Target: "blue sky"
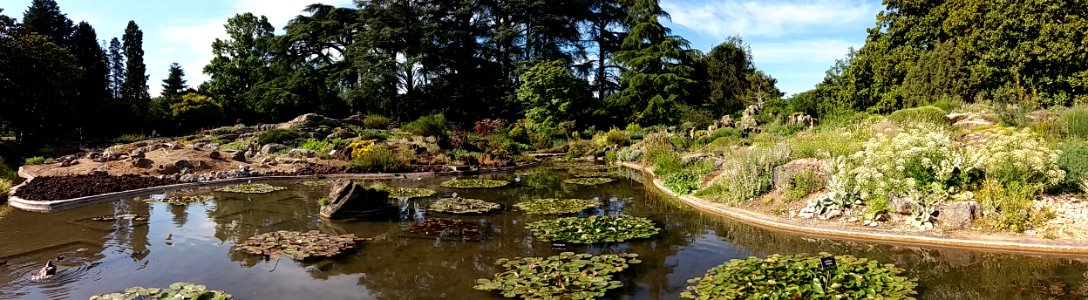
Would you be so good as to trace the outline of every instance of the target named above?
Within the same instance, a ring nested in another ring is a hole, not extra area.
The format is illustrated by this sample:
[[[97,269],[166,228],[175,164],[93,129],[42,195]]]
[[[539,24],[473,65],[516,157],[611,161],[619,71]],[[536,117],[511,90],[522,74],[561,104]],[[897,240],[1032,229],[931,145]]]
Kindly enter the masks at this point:
[[[849,47],[859,47],[864,41],[866,29],[874,24],[875,16],[882,8],[878,0],[661,0],[662,7],[671,14],[671,22],[665,22],[675,33],[688,39],[694,48],[706,51],[733,35],[739,35],[751,46],[756,66],[779,80],[779,88],[788,94],[808,90],[821,80],[828,67],[847,53]],[[172,61],[180,63],[187,73],[186,78],[193,87],[209,78],[200,71],[212,58],[210,45],[214,39],[226,37],[222,26],[227,19],[237,13],[248,12],[267,16],[280,34],[284,25],[307,5],[316,2],[341,6],[352,5],[350,0],[56,0],[64,13],[75,22],[86,21],[95,26],[100,40],[120,37],[128,20],[135,20],[144,32],[145,62],[148,66],[150,91],[154,96],[159,93],[161,81]],[[20,18],[32,0],[0,0],[5,15]]]

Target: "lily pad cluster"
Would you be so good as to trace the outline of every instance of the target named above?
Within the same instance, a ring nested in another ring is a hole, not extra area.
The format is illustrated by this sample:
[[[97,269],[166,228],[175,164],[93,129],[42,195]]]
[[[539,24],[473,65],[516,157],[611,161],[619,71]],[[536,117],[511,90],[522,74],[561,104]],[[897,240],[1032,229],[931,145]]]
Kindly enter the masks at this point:
[[[333,257],[343,252],[354,248],[357,242],[371,240],[367,238],[359,238],[352,234],[338,235],[326,235],[315,230],[307,232],[281,230],[262,234],[251,237],[245,242],[234,247],[236,251],[253,255],[261,255],[276,258],[284,256],[297,260],[302,260],[312,257]]]
[[[499,204],[476,199],[456,198],[442,198],[432,203],[429,208],[430,210],[434,211],[458,214],[465,214],[486,213],[500,208]]]
[[[119,220],[123,220],[142,221],[147,220],[148,217],[135,214],[120,214],[115,216],[107,215],[103,215],[91,217],[90,220],[93,221],[107,222]]]
[[[397,188],[389,187],[389,188],[384,189],[390,193],[390,197],[395,198],[402,198],[400,199],[427,197],[432,196],[438,192],[434,190],[423,188]]]
[[[422,221],[410,224],[408,229],[410,233],[414,233],[427,236],[446,237],[452,237],[464,240],[481,239],[481,233],[479,225],[466,222],[462,220],[454,220],[438,218],[428,218]]]
[[[564,242],[580,244],[585,244],[607,242],[622,242],[633,239],[646,238],[656,235],[660,231],[651,220],[645,218],[624,215],[620,216],[593,216],[586,218],[571,217],[540,221],[527,224],[527,227],[537,239],[548,242]]]
[[[506,270],[495,275],[493,279],[479,279],[473,289],[487,291],[496,291],[508,298],[539,299],[596,299],[604,296],[608,290],[622,287],[623,283],[614,279],[615,275],[624,271],[632,264],[641,263],[637,254],[614,254],[593,256],[589,254],[577,254],[570,252],[564,252],[556,256],[507,259],[500,259],[495,263]]]
[[[239,193],[250,194],[260,194],[269,193],[286,189],[286,187],[277,186],[273,186],[268,184],[262,183],[257,183],[255,184],[241,184],[222,187],[215,190],[221,192]]]
[[[329,185],[329,181],[317,180],[308,180],[301,182],[302,185],[310,187],[324,187]]]
[[[184,206],[192,204],[202,204],[213,199],[213,196],[203,195],[205,196],[171,196],[159,199],[152,198],[147,201],[154,202],[158,202],[172,204],[170,205]]]
[[[453,179],[455,180],[446,181],[441,183],[441,187],[454,188],[497,188],[505,186],[509,184],[509,181],[499,180],[477,179]]]
[[[594,200],[576,199],[561,199],[549,198],[547,199],[536,199],[520,202],[513,205],[518,208],[525,211],[530,214],[571,214],[580,212],[584,210],[598,206],[600,203]]]
[[[580,178],[612,178],[618,176],[612,172],[608,171],[573,171],[569,172],[572,176]]]
[[[596,185],[610,183],[616,180],[612,178],[598,177],[592,177],[590,178],[577,178],[564,180],[564,183],[582,185]]]
[[[560,161],[558,162],[554,162],[550,165],[552,169],[571,169],[586,168],[590,168],[598,166],[598,165],[589,162],[583,161]]]
[[[772,255],[764,259],[752,257],[747,259],[735,259],[713,268],[704,275],[687,281],[691,284],[682,294],[682,298],[695,299],[742,299],[752,295],[760,295],[764,299],[912,299],[917,285],[915,280],[899,275],[904,271],[891,264],[882,264],[877,261],[845,255],[835,257],[837,268],[825,272],[821,267],[821,258],[832,256],[826,253],[815,256],[802,254],[790,256]]]
[[[172,283],[168,288],[152,288],[134,287],[126,289],[121,293],[115,293],[91,296],[89,300],[118,300],[141,299],[196,299],[219,300],[232,299],[232,295],[220,290],[209,290],[206,286],[185,282]]]

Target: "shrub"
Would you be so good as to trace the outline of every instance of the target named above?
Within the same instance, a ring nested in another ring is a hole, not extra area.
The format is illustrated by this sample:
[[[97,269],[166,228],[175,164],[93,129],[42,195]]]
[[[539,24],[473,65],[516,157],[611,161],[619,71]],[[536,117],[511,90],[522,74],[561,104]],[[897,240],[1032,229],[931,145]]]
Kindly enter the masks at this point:
[[[679,195],[686,195],[695,192],[698,188],[698,184],[701,179],[694,170],[684,169],[664,177],[664,185],[669,189]]]
[[[685,166],[678,153],[663,149],[658,149],[650,152],[645,156],[646,163],[654,168],[654,171],[657,176],[665,177],[674,172],[681,170]]]
[[[382,147],[378,147],[370,151],[364,152],[357,156],[353,155],[353,160],[347,164],[347,168],[348,172],[357,173],[384,172],[384,173],[397,172],[401,172],[409,170],[408,164],[400,158],[391,150]]]
[[[1083,105],[1079,105],[1064,111],[1060,117],[1068,135],[1079,138],[1088,138],[1088,106]]]
[[[1081,142],[1069,142],[1063,145],[1058,161],[1060,168],[1066,172],[1066,179],[1065,183],[1068,188],[1075,188],[1081,183],[1080,181],[1088,172],[1088,144]]]
[[[366,129],[358,131],[358,138],[365,140],[372,140],[383,141],[388,140],[390,136],[387,132],[379,130],[371,129]]]
[[[431,136],[442,139],[448,137],[447,131],[450,129],[446,119],[443,114],[434,114],[436,115],[425,116],[405,125],[404,128],[415,135],[424,136]]]
[[[717,176],[713,184],[709,187],[696,193],[696,195],[713,201],[732,204],[747,200],[768,191],[773,185],[772,173],[774,167],[789,161],[789,149],[781,145],[775,145],[770,147],[756,147],[748,149],[739,149],[727,155],[725,160],[720,168],[721,174]]]
[[[388,129],[393,122],[387,117],[381,115],[375,114],[371,114],[366,116],[363,120],[363,127],[367,129]]]
[[[18,176],[17,175],[15,170],[6,164],[2,158],[0,158],[0,179],[8,178],[9,179],[13,179]]]
[[[181,97],[179,101],[170,105],[171,117],[184,127],[193,128],[199,128],[211,126],[220,122],[225,116],[223,108],[219,101],[204,95],[193,93],[187,93]]]
[[[794,159],[809,158],[825,158],[849,155],[861,150],[864,142],[868,138],[868,134],[857,130],[853,131],[838,128],[834,129],[823,129],[810,132],[805,132],[794,136],[788,139],[787,142]]]
[[[618,160],[622,162],[635,162],[640,160],[643,154],[642,150],[634,147],[624,147],[618,151],[616,155]]]
[[[5,178],[0,178],[0,199],[6,199],[8,194],[11,190],[13,186],[13,182]]]
[[[282,144],[286,145],[293,144],[301,137],[297,130],[289,129],[272,129],[261,133],[258,137],[257,142],[262,145],[269,144]]]
[[[615,145],[620,146],[626,146],[631,144],[631,138],[626,132],[613,128],[605,133],[600,133],[596,134],[593,138],[593,143],[599,147],[603,147]]]
[[[113,139],[111,142],[115,144],[124,144],[131,143],[144,140],[147,137],[143,134],[139,133],[130,133],[128,134],[124,134]]]
[[[26,158],[23,165],[37,165],[48,164],[53,162],[53,159],[40,156],[35,157]]]
[[[743,260],[735,259],[711,269],[702,277],[698,277],[688,281],[693,285],[686,288],[680,297],[691,299],[751,299],[756,295],[761,299],[910,299],[915,294],[916,280],[899,275],[905,271],[890,264],[881,264],[877,261],[849,256],[834,256],[838,267],[825,272],[821,267],[821,258],[831,256],[825,252],[817,256],[801,255],[788,256],[772,255],[764,259],[752,257]]]
[[[714,131],[708,136],[700,138],[695,144],[702,145],[706,145],[717,140],[721,138],[729,138],[733,139],[742,137],[742,132],[738,129],[731,127],[724,127]]]
[[[995,179],[1003,183],[1015,182],[1038,183],[1051,187],[1064,183],[1066,179],[1065,172],[1058,166],[1059,152],[1053,150],[1033,132],[1027,128],[1018,130],[1010,128],[993,128],[978,132],[986,137],[975,143],[968,144],[966,151],[969,155],[968,160],[978,161],[987,178]]]
[[[1031,215],[1032,201],[1041,189],[1041,185],[1016,182],[1003,184],[994,180],[986,180],[981,187],[975,194],[987,215],[994,221],[994,227],[1001,229],[1006,229],[1016,232],[1020,232],[1027,229]]]
[[[693,141],[686,137],[677,135],[667,137],[667,140],[670,146],[675,149],[688,149],[691,145]]]
[[[889,115],[888,119],[899,124],[925,124],[943,126],[949,126],[950,122],[946,116],[947,113],[943,110],[937,107],[931,106],[922,106],[924,107],[909,108],[896,111]]]
[[[784,196],[786,200],[792,202],[800,199],[812,193],[819,191],[825,187],[826,179],[815,171],[810,169],[807,169],[799,174],[792,174],[789,178]]]

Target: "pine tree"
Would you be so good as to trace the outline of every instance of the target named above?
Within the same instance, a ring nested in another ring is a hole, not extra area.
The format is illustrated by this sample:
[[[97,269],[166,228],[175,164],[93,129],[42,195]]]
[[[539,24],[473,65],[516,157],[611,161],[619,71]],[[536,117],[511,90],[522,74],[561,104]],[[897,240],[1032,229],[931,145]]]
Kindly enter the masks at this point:
[[[163,89],[161,95],[166,98],[174,98],[179,97],[184,90],[188,88],[184,79],[185,73],[179,64],[175,62],[170,65],[167,78],[161,81]]]
[[[124,54],[126,63],[125,70],[125,80],[121,90],[123,101],[129,105],[131,112],[137,116],[146,116],[149,110],[149,103],[150,97],[148,91],[146,68],[143,57],[144,53],[142,48],[143,34],[142,32],[134,21],[129,21],[122,38]]]
[[[49,41],[66,48],[70,46],[69,40],[73,32],[73,24],[71,20],[67,18],[65,14],[61,13],[59,6],[54,0],[33,0],[23,17],[23,29],[38,33],[46,37]]]
[[[116,38],[112,38],[109,44],[109,51],[107,56],[109,63],[109,88],[111,97],[115,99],[122,99],[122,91],[125,80],[125,59],[121,42]]]

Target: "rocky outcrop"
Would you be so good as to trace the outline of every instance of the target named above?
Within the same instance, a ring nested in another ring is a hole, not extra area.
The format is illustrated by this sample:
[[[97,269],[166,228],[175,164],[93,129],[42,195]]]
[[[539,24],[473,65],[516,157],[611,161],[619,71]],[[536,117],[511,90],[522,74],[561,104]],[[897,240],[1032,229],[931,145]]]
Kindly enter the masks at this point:
[[[352,218],[364,216],[385,210],[391,207],[388,201],[390,193],[386,192],[362,187],[348,180],[337,180],[331,185],[328,197],[328,203],[321,207],[320,213],[324,218],[335,219]]]
[[[274,144],[267,144],[261,147],[259,153],[266,156],[277,152],[286,148],[287,147],[285,145],[277,144],[272,143]]]
[[[340,125],[340,121],[335,119],[328,118],[314,113],[306,113],[290,121],[282,123],[275,127],[279,129],[292,129],[304,127],[308,128],[317,127],[322,125],[335,127]]]
[[[312,158],[316,157],[317,153],[315,151],[307,149],[292,149],[292,150],[288,152],[287,156],[289,157],[298,158]]]
[[[992,117],[979,113],[953,113],[946,116],[950,120],[954,127],[961,129],[976,129],[994,126],[996,122]]]
[[[905,195],[895,192],[890,192],[888,196],[888,203],[890,207],[892,212],[902,214],[910,214],[912,206],[911,200]]]
[[[974,201],[962,201],[958,202],[939,204],[938,211],[937,223],[943,226],[956,229],[960,229],[967,228],[974,220],[978,215],[980,211],[980,207],[978,203]]]

